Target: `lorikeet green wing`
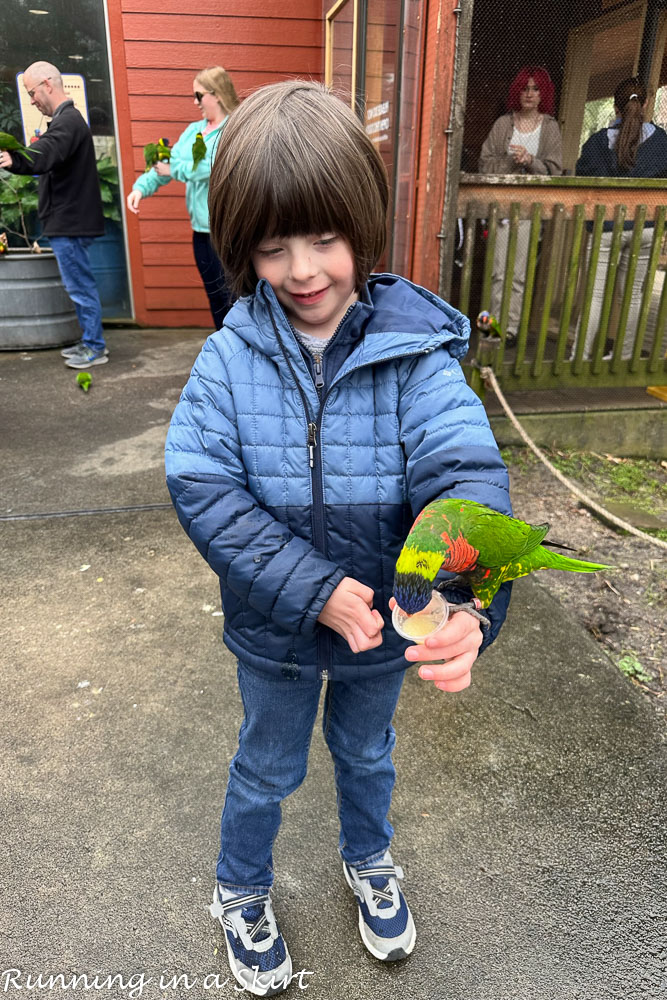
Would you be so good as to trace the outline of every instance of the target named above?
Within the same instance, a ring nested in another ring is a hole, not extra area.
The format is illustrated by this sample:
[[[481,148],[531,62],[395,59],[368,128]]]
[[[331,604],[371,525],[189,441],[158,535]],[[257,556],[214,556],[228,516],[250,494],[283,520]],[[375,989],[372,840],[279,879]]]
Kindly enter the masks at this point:
[[[146,171],[150,170],[157,162],[158,156],[158,148],[157,143],[149,143],[144,146],[144,157],[146,165]]]
[[[11,135],[5,132],[0,132],[0,150],[18,153],[31,162],[33,153],[39,153],[38,149],[29,151],[28,148],[17,140]]]
[[[533,526],[518,519],[501,514],[473,501],[453,498],[444,498],[428,504],[414,522],[396,564],[394,595],[400,607],[411,614],[422,609],[428,602],[434,580],[441,569],[453,572],[464,579],[486,608],[501,584],[542,568],[554,568],[579,572],[589,572],[608,567],[566,557],[548,550],[541,545],[549,529],[549,524]]]
[[[202,133],[198,132],[192,147],[193,163],[193,169],[196,169],[198,165],[206,156],[206,145]]]

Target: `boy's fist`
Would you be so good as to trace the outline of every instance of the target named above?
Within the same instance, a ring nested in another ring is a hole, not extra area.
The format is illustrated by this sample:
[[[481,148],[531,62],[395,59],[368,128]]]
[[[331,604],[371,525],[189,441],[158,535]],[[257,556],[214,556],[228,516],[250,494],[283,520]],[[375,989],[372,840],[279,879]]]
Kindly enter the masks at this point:
[[[334,630],[346,640],[353,653],[357,653],[380,646],[382,642],[381,630],[384,624],[381,614],[372,608],[374,593],[372,589],[350,577],[345,577],[336,588],[319,615],[318,621]]]

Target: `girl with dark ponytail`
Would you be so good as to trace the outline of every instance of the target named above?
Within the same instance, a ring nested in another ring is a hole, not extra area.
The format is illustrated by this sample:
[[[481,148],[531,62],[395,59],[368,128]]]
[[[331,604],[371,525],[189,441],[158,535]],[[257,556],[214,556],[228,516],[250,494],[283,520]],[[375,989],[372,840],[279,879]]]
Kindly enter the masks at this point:
[[[641,177],[652,178],[667,177],[667,131],[644,119],[648,102],[646,88],[638,77],[624,79],[617,87],[613,96],[617,118],[610,126],[595,133],[584,144],[576,168],[576,175],[604,177]],[[653,225],[649,217],[641,236],[630,306],[621,354],[624,360],[632,356],[643,289],[653,238]],[[604,224],[593,295],[585,337],[584,358],[590,358],[598,331],[611,248],[613,222],[608,218]],[[628,220],[624,225],[617,275],[617,288],[623,291],[628,269],[634,221]]]
[[[631,78],[622,82],[616,89],[614,96],[615,107],[620,114],[621,120],[618,132],[617,149],[617,156],[619,167],[623,170],[631,171],[635,165],[638,147],[642,139],[642,127],[644,123],[644,108],[647,98],[646,88],[638,78]]]

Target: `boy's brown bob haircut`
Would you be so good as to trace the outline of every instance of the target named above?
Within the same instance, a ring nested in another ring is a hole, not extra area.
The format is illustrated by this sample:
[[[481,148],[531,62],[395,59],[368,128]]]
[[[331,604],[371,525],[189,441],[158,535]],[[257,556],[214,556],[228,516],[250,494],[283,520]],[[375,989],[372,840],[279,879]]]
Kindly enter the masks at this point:
[[[348,240],[355,260],[357,287],[361,288],[385,248],[388,183],[383,162],[359,120],[347,106],[319,83],[295,80],[266,86],[253,93],[233,112],[223,130],[211,174],[209,197],[211,238],[221,260],[229,288],[237,295],[253,293],[257,280],[250,256],[264,239],[333,232]]]

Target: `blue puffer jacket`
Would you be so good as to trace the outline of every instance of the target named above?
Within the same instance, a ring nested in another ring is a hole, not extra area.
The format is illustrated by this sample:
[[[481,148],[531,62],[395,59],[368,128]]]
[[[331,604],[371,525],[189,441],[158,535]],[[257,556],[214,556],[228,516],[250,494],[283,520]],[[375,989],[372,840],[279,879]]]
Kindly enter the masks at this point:
[[[471,499],[511,514],[506,472],[481,403],[467,385],[457,359],[466,352],[470,324],[459,312],[426,290],[394,275],[375,275],[345,316],[315,372],[312,358],[300,346],[268,282],[260,280],[255,295],[238,301],[227,315],[224,328],[207,339],[171,420],[166,446],[167,483],[182,526],[221,581],[226,646],[252,668],[295,677],[327,673],[330,679],[354,679],[406,669],[405,642],[391,628],[388,602],[392,592],[394,565],[415,515],[432,499],[448,494]],[[320,611],[344,575],[354,577],[375,590],[374,605],[386,619],[382,646],[355,656],[341,637],[316,621]],[[485,643],[495,637],[506,614],[510,587],[504,584],[489,610],[493,628]]]

